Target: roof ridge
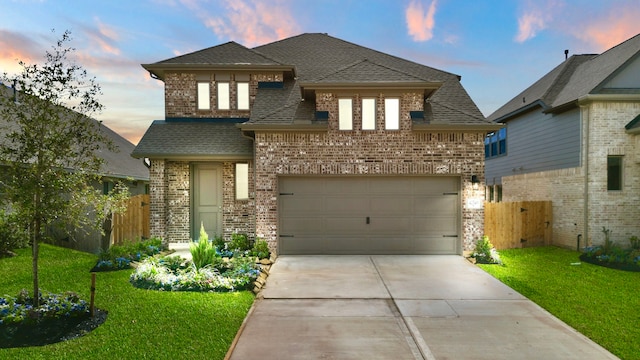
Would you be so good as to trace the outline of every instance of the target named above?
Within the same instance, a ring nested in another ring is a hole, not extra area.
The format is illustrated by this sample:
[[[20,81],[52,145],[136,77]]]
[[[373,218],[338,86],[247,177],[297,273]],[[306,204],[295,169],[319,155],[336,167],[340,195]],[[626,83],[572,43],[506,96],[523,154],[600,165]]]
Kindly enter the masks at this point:
[[[173,57],[162,60],[153,64],[161,64],[165,62],[174,60],[182,58],[189,56],[193,56],[193,55],[206,53],[216,48],[221,48],[224,46],[233,45],[238,47],[242,49],[255,54],[267,60],[272,61],[281,65],[287,65],[278,60],[272,58],[267,56],[260,52],[251,48],[249,48],[237,42],[233,41],[228,41],[228,42],[208,47],[207,48],[191,52]]]
[[[542,95],[539,100],[545,104],[550,106],[568,83],[570,79],[576,72],[581,65],[592,59],[596,55],[590,54],[585,54],[575,55],[575,54],[561,64],[562,68],[551,84]],[[585,58],[584,61],[580,62],[581,58]]]

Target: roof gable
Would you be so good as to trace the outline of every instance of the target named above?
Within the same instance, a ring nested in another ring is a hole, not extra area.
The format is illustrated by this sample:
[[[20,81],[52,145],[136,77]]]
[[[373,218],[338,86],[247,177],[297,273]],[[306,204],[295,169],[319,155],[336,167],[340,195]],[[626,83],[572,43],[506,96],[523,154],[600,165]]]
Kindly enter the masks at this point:
[[[599,55],[589,54],[573,56],[552,70],[490,115],[488,119],[492,121],[504,121],[536,106],[540,106],[546,111],[552,111],[570,106],[580,98],[586,95],[600,92],[610,84],[614,84],[613,80],[628,67],[640,68],[636,61],[640,56],[640,33],[632,38],[614,47]]]
[[[231,41],[226,43],[164,60],[154,63],[155,64],[192,64],[215,65],[236,65],[240,64],[273,65],[282,65],[282,64],[236,42]]]

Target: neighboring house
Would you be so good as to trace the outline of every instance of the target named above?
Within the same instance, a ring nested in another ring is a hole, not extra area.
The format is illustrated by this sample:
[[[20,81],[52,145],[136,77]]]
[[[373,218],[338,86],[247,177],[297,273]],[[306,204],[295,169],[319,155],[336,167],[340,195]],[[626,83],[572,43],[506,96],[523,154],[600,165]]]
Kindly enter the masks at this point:
[[[640,34],[599,55],[573,55],[489,116],[489,120],[506,124],[506,128],[488,136],[486,140],[486,182],[489,192],[488,199],[496,201],[551,200],[553,209],[553,243],[560,246],[576,248],[579,237],[583,247],[588,239],[589,244],[598,244],[604,240],[603,227],[611,230],[613,238],[623,245],[628,245],[627,238],[640,235],[640,135]]]
[[[151,159],[151,233],[170,242],[196,240],[201,223],[211,237],[243,233],[266,240],[277,254],[458,254],[470,249],[483,234],[483,189],[477,184],[484,181],[484,135],[502,126],[487,121],[463,88],[458,76],[322,34],[303,34],[251,49],[232,42],[142,66],[165,85],[165,120],[154,121],[133,152],[133,156]]]
[[[136,148],[133,144],[103,124],[100,124],[100,130],[105,138],[110,139],[116,151],[100,150],[97,155],[104,160],[100,174],[102,181],[93,185],[106,193],[112,189],[115,181],[121,181],[128,185],[131,195],[144,194],[148,192],[149,176],[149,170],[141,160],[133,158],[130,154]],[[56,228],[50,230],[55,244],[78,250],[94,253],[99,251],[101,243],[101,235],[98,231],[74,230],[64,231]],[[9,96],[19,98],[19,93],[16,94],[15,90],[0,84],[0,96]],[[0,118],[0,142],[12,125],[7,123],[5,119]],[[0,172],[3,167],[0,163]]]

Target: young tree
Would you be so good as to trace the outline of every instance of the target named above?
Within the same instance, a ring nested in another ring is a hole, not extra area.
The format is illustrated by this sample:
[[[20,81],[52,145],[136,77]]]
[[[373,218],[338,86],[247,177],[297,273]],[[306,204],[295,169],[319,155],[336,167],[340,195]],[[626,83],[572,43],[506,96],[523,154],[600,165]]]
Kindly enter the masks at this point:
[[[38,306],[39,291],[38,274],[39,243],[46,237],[47,229],[60,225],[82,228],[88,224],[99,230],[106,209],[101,202],[101,194],[92,187],[92,181],[96,181],[103,161],[98,155],[100,151],[113,150],[112,143],[101,133],[99,123],[89,118],[103,108],[96,98],[102,93],[94,77],[88,77],[87,72],[70,58],[74,48],[67,46],[71,39],[69,31],[65,31],[46,56],[43,64],[28,64],[19,60],[21,70],[20,74],[10,76],[4,73],[1,78],[3,84],[12,84],[14,91],[5,86],[0,87],[0,125],[5,127],[6,138],[0,140],[0,165],[6,166],[6,173],[1,184],[4,197],[11,209],[18,214],[28,232],[32,248],[34,306]]]

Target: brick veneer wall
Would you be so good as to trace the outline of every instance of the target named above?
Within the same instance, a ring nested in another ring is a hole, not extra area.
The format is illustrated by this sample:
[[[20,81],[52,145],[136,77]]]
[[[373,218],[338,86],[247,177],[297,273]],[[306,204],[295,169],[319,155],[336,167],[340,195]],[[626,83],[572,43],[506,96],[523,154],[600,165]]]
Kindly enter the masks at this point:
[[[582,109],[583,149],[587,148],[587,144],[584,140],[589,134],[588,154],[582,154],[585,163],[584,155],[589,155],[588,211],[587,230],[585,232],[585,169],[582,167],[503,177],[503,201],[534,200],[551,200],[553,205],[553,245],[576,249],[577,235],[582,234],[581,246],[587,244],[600,244],[605,240],[601,228],[606,227],[612,231],[612,240],[626,247],[630,236],[640,236],[640,180],[640,169],[637,154],[639,150],[636,146],[636,135],[628,135],[623,127],[640,113],[640,102],[593,102],[584,105]],[[623,191],[607,191],[607,155],[623,155]]]
[[[190,187],[191,179],[191,163],[184,161],[153,160],[150,171],[151,235],[162,237],[165,243],[174,242],[187,242],[191,240],[190,228],[191,224],[191,191]],[[223,162],[223,235],[228,241],[233,233],[243,233],[248,235],[252,240],[255,236],[255,202],[252,197],[254,189],[251,179],[253,175],[253,166],[250,162],[250,189],[250,200],[235,200],[235,163],[229,162]]]
[[[476,241],[483,235],[484,209],[471,209],[466,201],[472,198],[484,199],[483,189],[473,189],[470,181],[471,175],[477,175],[482,184],[484,180],[484,132],[412,132],[409,111],[422,110],[422,96],[415,93],[401,94],[401,119],[400,130],[384,131],[384,120],[383,95],[377,95],[377,131],[338,131],[338,96],[332,93],[320,93],[316,95],[317,110],[329,111],[329,131],[325,133],[256,132],[256,236],[266,239],[274,252],[277,248],[278,200],[278,176],[291,174],[302,175],[460,175],[462,187],[462,250],[471,250]],[[361,122],[358,95],[353,95],[353,110],[354,129],[361,129]]]
[[[249,110],[234,110],[237,106],[237,87],[236,74],[230,74],[230,80],[226,80],[230,85],[230,110],[216,110],[217,96],[215,74],[211,73],[200,74],[192,73],[178,73],[168,72],[165,76],[165,116],[168,118],[209,118],[214,117],[237,118],[249,118]],[[283,76],[281,72],[267,72],[263,73],[251,74],[249,83],[250,107],[254,102],[257,90],[258,82],[265,81],[283,81]],[[203,76],[209,80],[211,85],[210,90],[210,98],[211,110],[197,110],[197,83]]]
[[[253,197],[255,192],[253,178],[253,163],[249,161],[249,199],[245,200],[236,200],[235,195],[235,163],[229,162],[223,163],[223,229],[225,239],[229,240],[234,233],[245,234],[252,240],[255,238],[255,200]]]

